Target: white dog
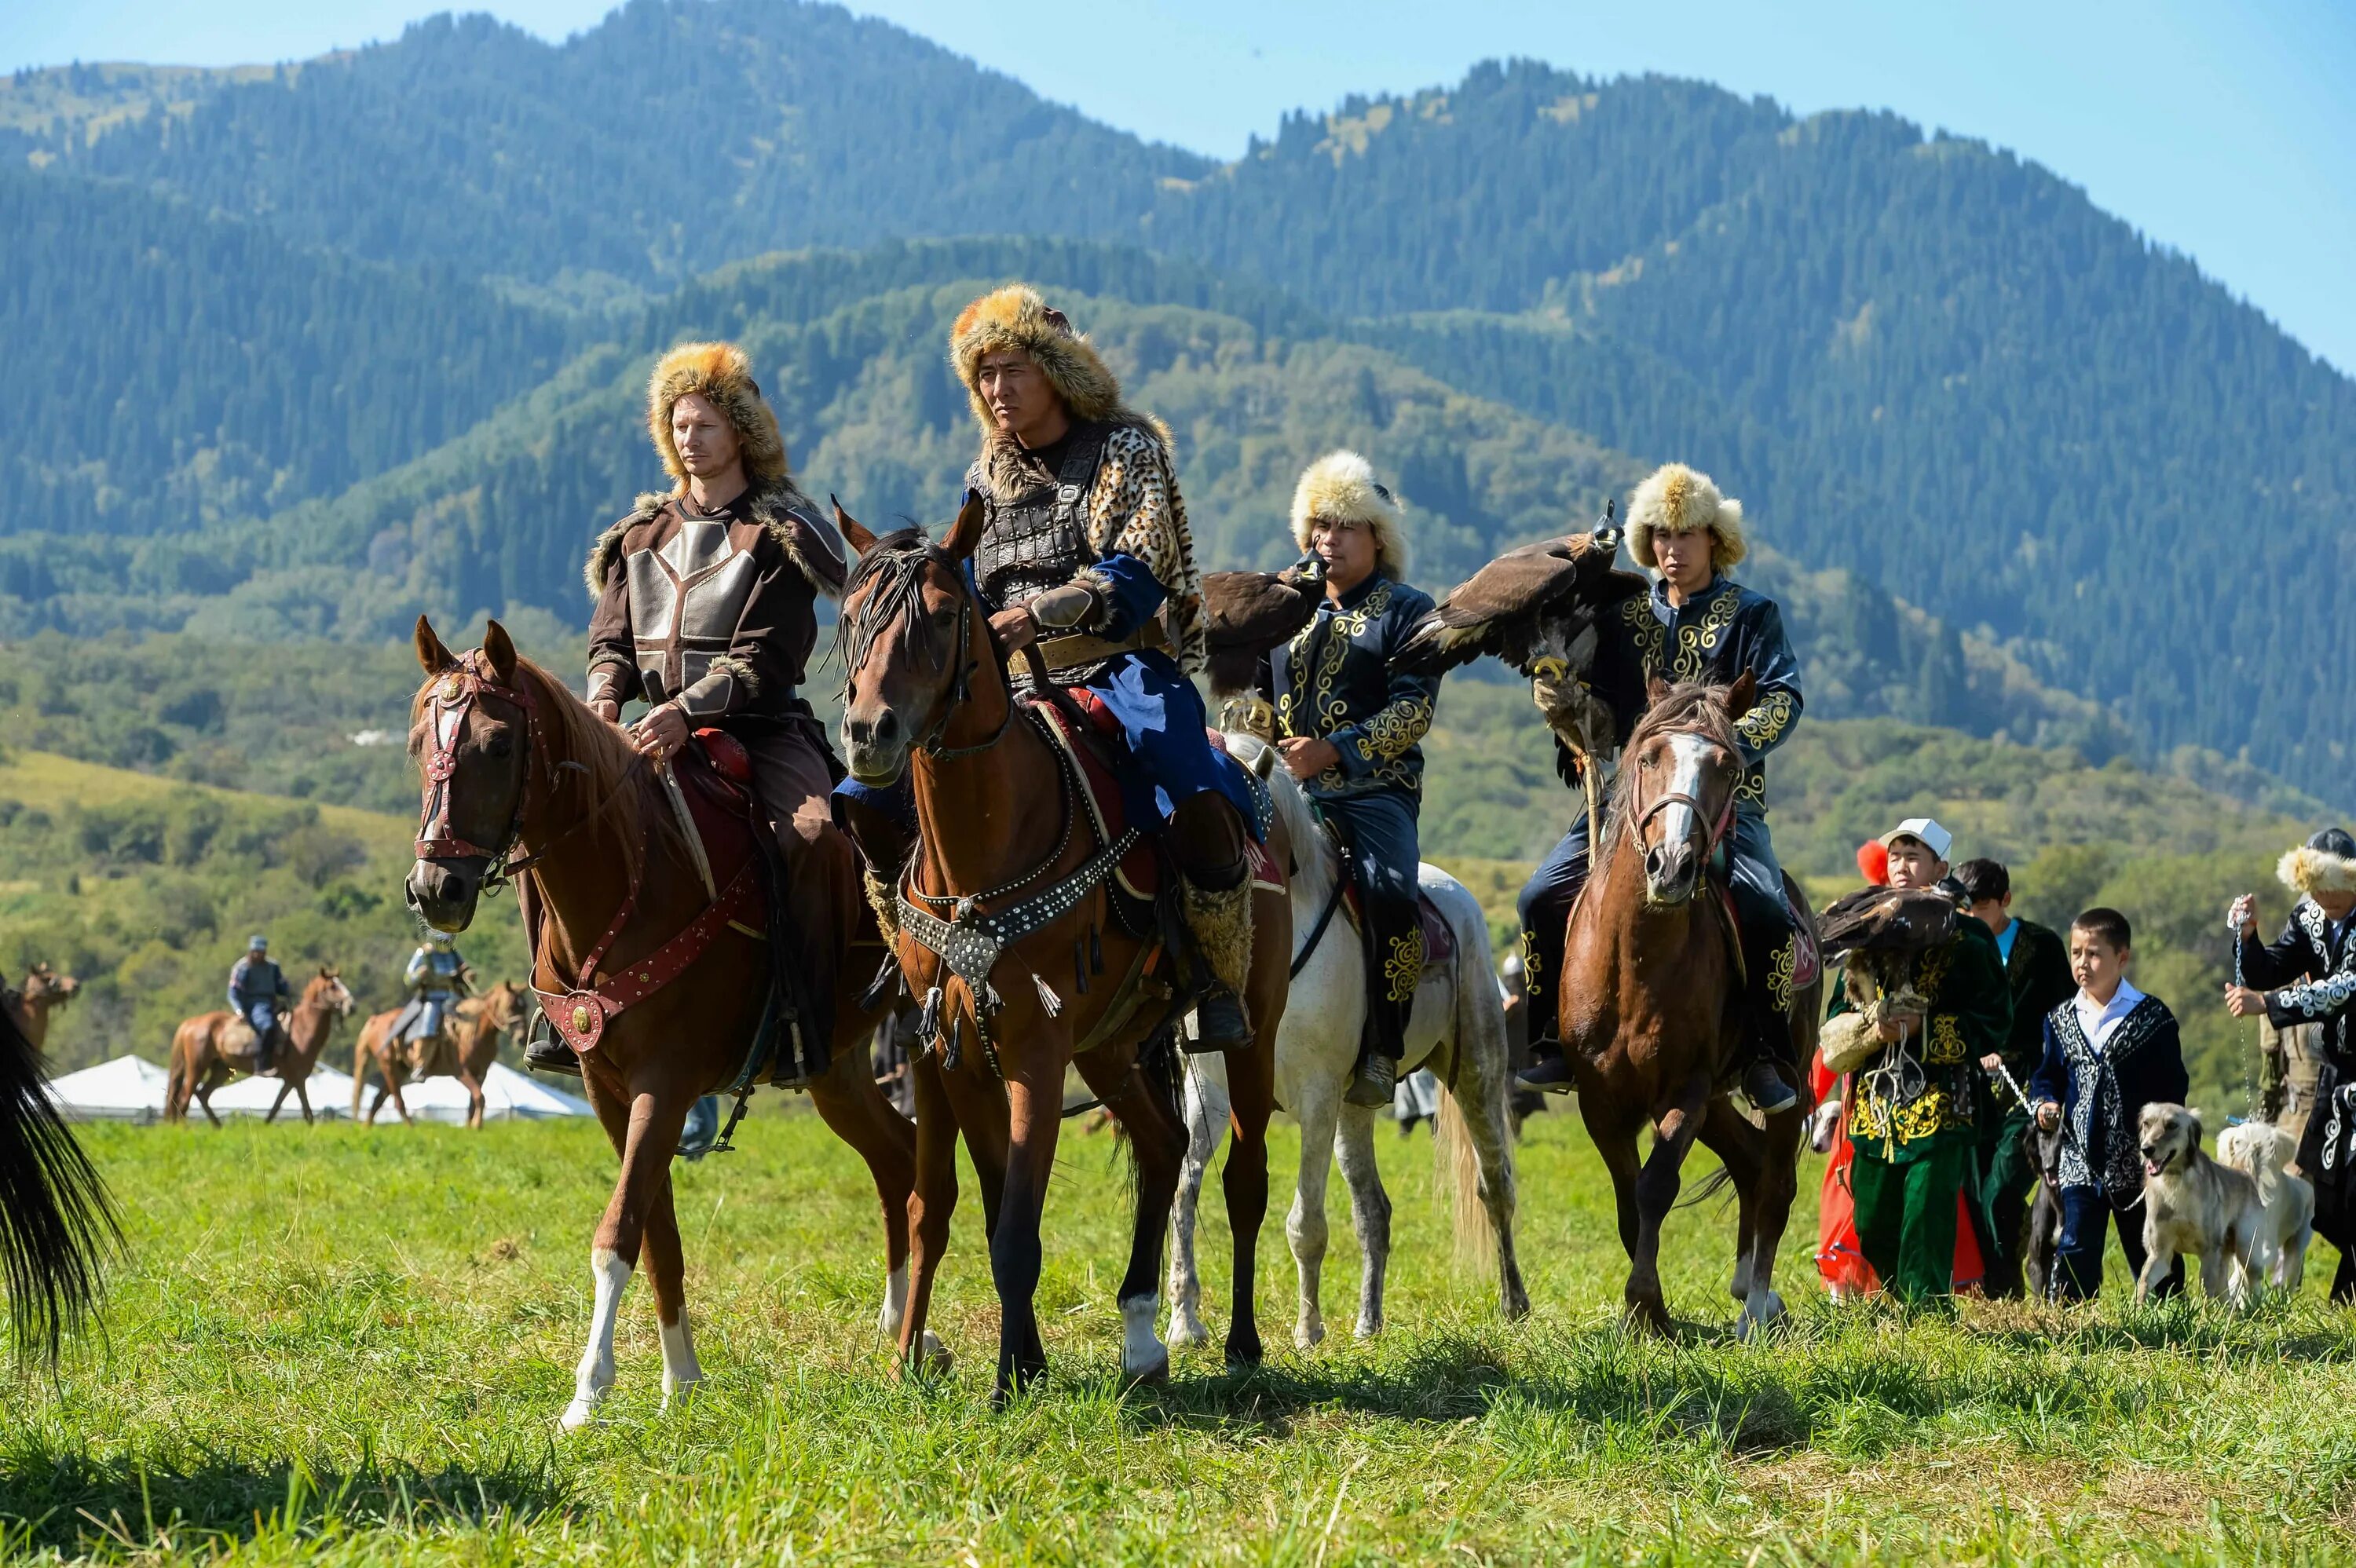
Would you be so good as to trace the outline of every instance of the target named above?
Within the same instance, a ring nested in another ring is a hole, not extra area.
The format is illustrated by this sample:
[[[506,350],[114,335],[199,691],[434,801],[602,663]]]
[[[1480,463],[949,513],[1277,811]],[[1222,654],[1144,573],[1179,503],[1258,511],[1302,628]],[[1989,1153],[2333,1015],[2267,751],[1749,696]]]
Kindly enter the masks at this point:
[[[2147,1255],[2137,1282],[2134,1302],[2141,1307],[2150,1290],[2172,1270],[2179,1253],[2199,1257],[2204,1291],[2211,1299],[2225,1298],[2237,1307],[2247,1305],[2254,1293],[2254,1278],[2272,1262],[2264,1239],[2266,1220],[2255,1182],[2248,1175],[2218,1163],[2203,1151],[2200,1115],[2179,1104],[2153,1104],[2144,1106],[2138,1120],[2138,1139],[2146,1173],[2144,1243]]]
[[[2313,1185],[2286,1168],[2296,1154],[2296,1143],[2287,1133],[2265,1122],[2246,1122],[2222,1131],[2217,1145],[2219,1163],[2249,1176],[2256,1187],[2265,1221],[2263,1238],[2275,1257],[2269,1283],[2279,1289],[2296,1293],[2303,1280],[2304,1254],[2311,1240],[2315,1199]]]

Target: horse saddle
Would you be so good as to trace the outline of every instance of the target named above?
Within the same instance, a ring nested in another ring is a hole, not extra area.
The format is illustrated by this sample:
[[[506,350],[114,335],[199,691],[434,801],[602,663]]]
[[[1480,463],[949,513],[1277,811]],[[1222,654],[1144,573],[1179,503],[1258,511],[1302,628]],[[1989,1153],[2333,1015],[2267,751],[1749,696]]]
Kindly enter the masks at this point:
[[[1101,843],[1113,843],[1129,825],[1125,798],[1113,760],[1122,747],[1119,721],[1089,688],[1070,686],[1064,693],[1070,700],[1070,711],[1053,700],[1028,696],[1024,704],[1041,719],[1049,740],[1070,760],[1085,786],[1080,797]],[[1141,903],[1151,903],[1162,889],[1162,859],[1153,826],[1142,829],[1135,846],[1126,854],[1108,880],[1118,894]],[[1280,890],[1284,885],[1264,840],[1270,811],[1260,811],[1258,841],[1247,837],[1247,850],[1254,881]],[[1258,803],[1266,785],[1245,771]],[[1224,752],[1224,739],[1215,731],[1207,732],[1215,748]],[[1075,710],[1087,727],[1076,732],[1070,717]]]
[[[220,1055],[239,1065],[239,1070],[250,1074],[274,1075],[276,1058],[274,1054],[272,1066],[266,1073],[255,1066],[261,1040],[259,1034],[244,1018],[232,1014],[219,1036],[217,1048]],[[276,1049],[284,1050],[286,1042],[283,1030],[273,1027]]]
[[[1417,907],[1424,956],[1423,966],[1427,971],[1451,964],[1457,953],[1455,936],[1444,915],[1424,890],[1418,888]],[[1344,888],[1342,912],[1353,929],[1363,934],[1365,929],[1363,893],[1354,877]],[[1335,837],[1331,824],[1325,825],[1329,837]]]

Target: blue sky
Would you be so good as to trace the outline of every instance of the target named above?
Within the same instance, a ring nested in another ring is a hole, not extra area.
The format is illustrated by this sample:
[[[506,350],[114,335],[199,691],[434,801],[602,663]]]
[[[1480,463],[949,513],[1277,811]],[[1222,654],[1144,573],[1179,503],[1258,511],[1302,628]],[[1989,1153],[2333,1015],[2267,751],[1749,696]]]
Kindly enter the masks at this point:
[[[2356,362],[2356,5],[2347,0],[2256,0],[2253,3],[1893,0],[1790,5],[1742,0],[1665,0],[1599,5],[1581,0],[1358,0],[1353,4],[1234,0],[863,0],[851,8],[893,20],[1122,129],[1228,157],[1291,107],[1328,108],[1348,94],[1450,83],[1481,58],[1521,54],[1588,73],[1660,72],[1701,78],[1807,111],[1867,105],[2014,149],[2052,168],[2154,239],[2181,251],[2345,371]],[[0,68],[112,59],[204,65],[292,59],[396,36],[406,21],[444,7],[424,0],[91,0],[45,5],[0,0]],[[478,5],[552,39],[596,23],[606,0],[492,0]]]

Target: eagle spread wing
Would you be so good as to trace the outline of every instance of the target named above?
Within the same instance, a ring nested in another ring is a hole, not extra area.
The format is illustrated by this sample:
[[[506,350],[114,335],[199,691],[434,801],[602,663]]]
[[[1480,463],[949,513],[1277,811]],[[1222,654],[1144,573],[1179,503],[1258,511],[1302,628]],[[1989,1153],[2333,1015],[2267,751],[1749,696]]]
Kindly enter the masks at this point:
[[[1258,659],[1267,652],[1287,642],[1313,617],[1320,592],[1315,584],[1294,581],[1286,574],[1234,570],[1206,574],[1202,581],[1208,671],[1215,697],[1229,695],[1255,687]]]
[[[1402,653],[1409,667],[1427,672],[1444,671],[1493,654],[1527,677],[1550,663],[1576,673],[1573,653],[1581,635],[1603,611],[1645,588],[1643,578],[1613,568],[1620,535],[1608,526],[1592,532],[1542,541],[1504,553],[1451,592],[1414,629]]]

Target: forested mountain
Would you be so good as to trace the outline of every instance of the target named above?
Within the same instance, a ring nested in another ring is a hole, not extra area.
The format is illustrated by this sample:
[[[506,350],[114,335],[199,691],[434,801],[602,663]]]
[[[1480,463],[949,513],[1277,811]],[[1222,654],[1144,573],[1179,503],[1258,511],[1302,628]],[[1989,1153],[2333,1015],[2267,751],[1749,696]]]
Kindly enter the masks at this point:
[[[959,415],[914,291],[1003,275],[1033,253],[975,244],[953,269],[925,246],[706,271],[776,250],[986,232],[1118,240],[1195,266],[1073,261],[1063,285],[1105,304],[1104,328],[1189,437],[1190,487],[1215,540],[1255,539],[1299,443],[1346,430],[1369,442],[1438,529],[1425,550],[1437,576],[1483,543],[1560,523],[1546,507],[1587,505],[1626,465],[1680,455],[1717,474],[1796,571],[1847,570],[1877,604],[1899,595],[1938,619],[1933,670],[1963,667],[1962,642],[2117,717],[2147,755],[2190,742],[2251,758],[2345,802],[2348,734],[2322,672],[2356,656],[2356,629],[2333,613],[2356,543],[2339,520],[2356,493],[2356,389],[2246,306],[2036,165],[1878,113],[1793,117],[1772,103],[1666,78],[1598,80],[1526,62],[1479,67],[1457,87],[1294,116],[1228,167],[1114,133],[886,25],[785,0],[636,0],[593,30],[554,46],[479,17],[420,24],[395,43],[265,73],[154,76],[145,113],[136,73],[45,73],[0,87],[0,150],[54,210],[37,241],[0,254],[22,408],[58,384],[97,385],[113,417],[96,429],[12,444],[7,529],[0,606],[9,627],[204,626],[260,635],[374,630],[414,595],[422,560],[465,605],[538,604],[566,614],[576,529],[645,476],[585,432],[612,426],[641,357],[680,331],[762,332],[809,471],[895,507],[937,507],[963,459]],[[1450,443],[1471,437],[1429,407],[1476,408],[1489,440],[1568,443],[1565,475],[1534,487]],[[198,352],[182,389],[153,368],[160,320],[269,347],[250,363]],[[185,251],[172,293],[141,292],[141,264]],[[1843,684],[1890,691],[1916,675],[1858,667]],[[1305,400],[1289,427],[1259,404]],[[102,527],[146,542],[91,546]]]

